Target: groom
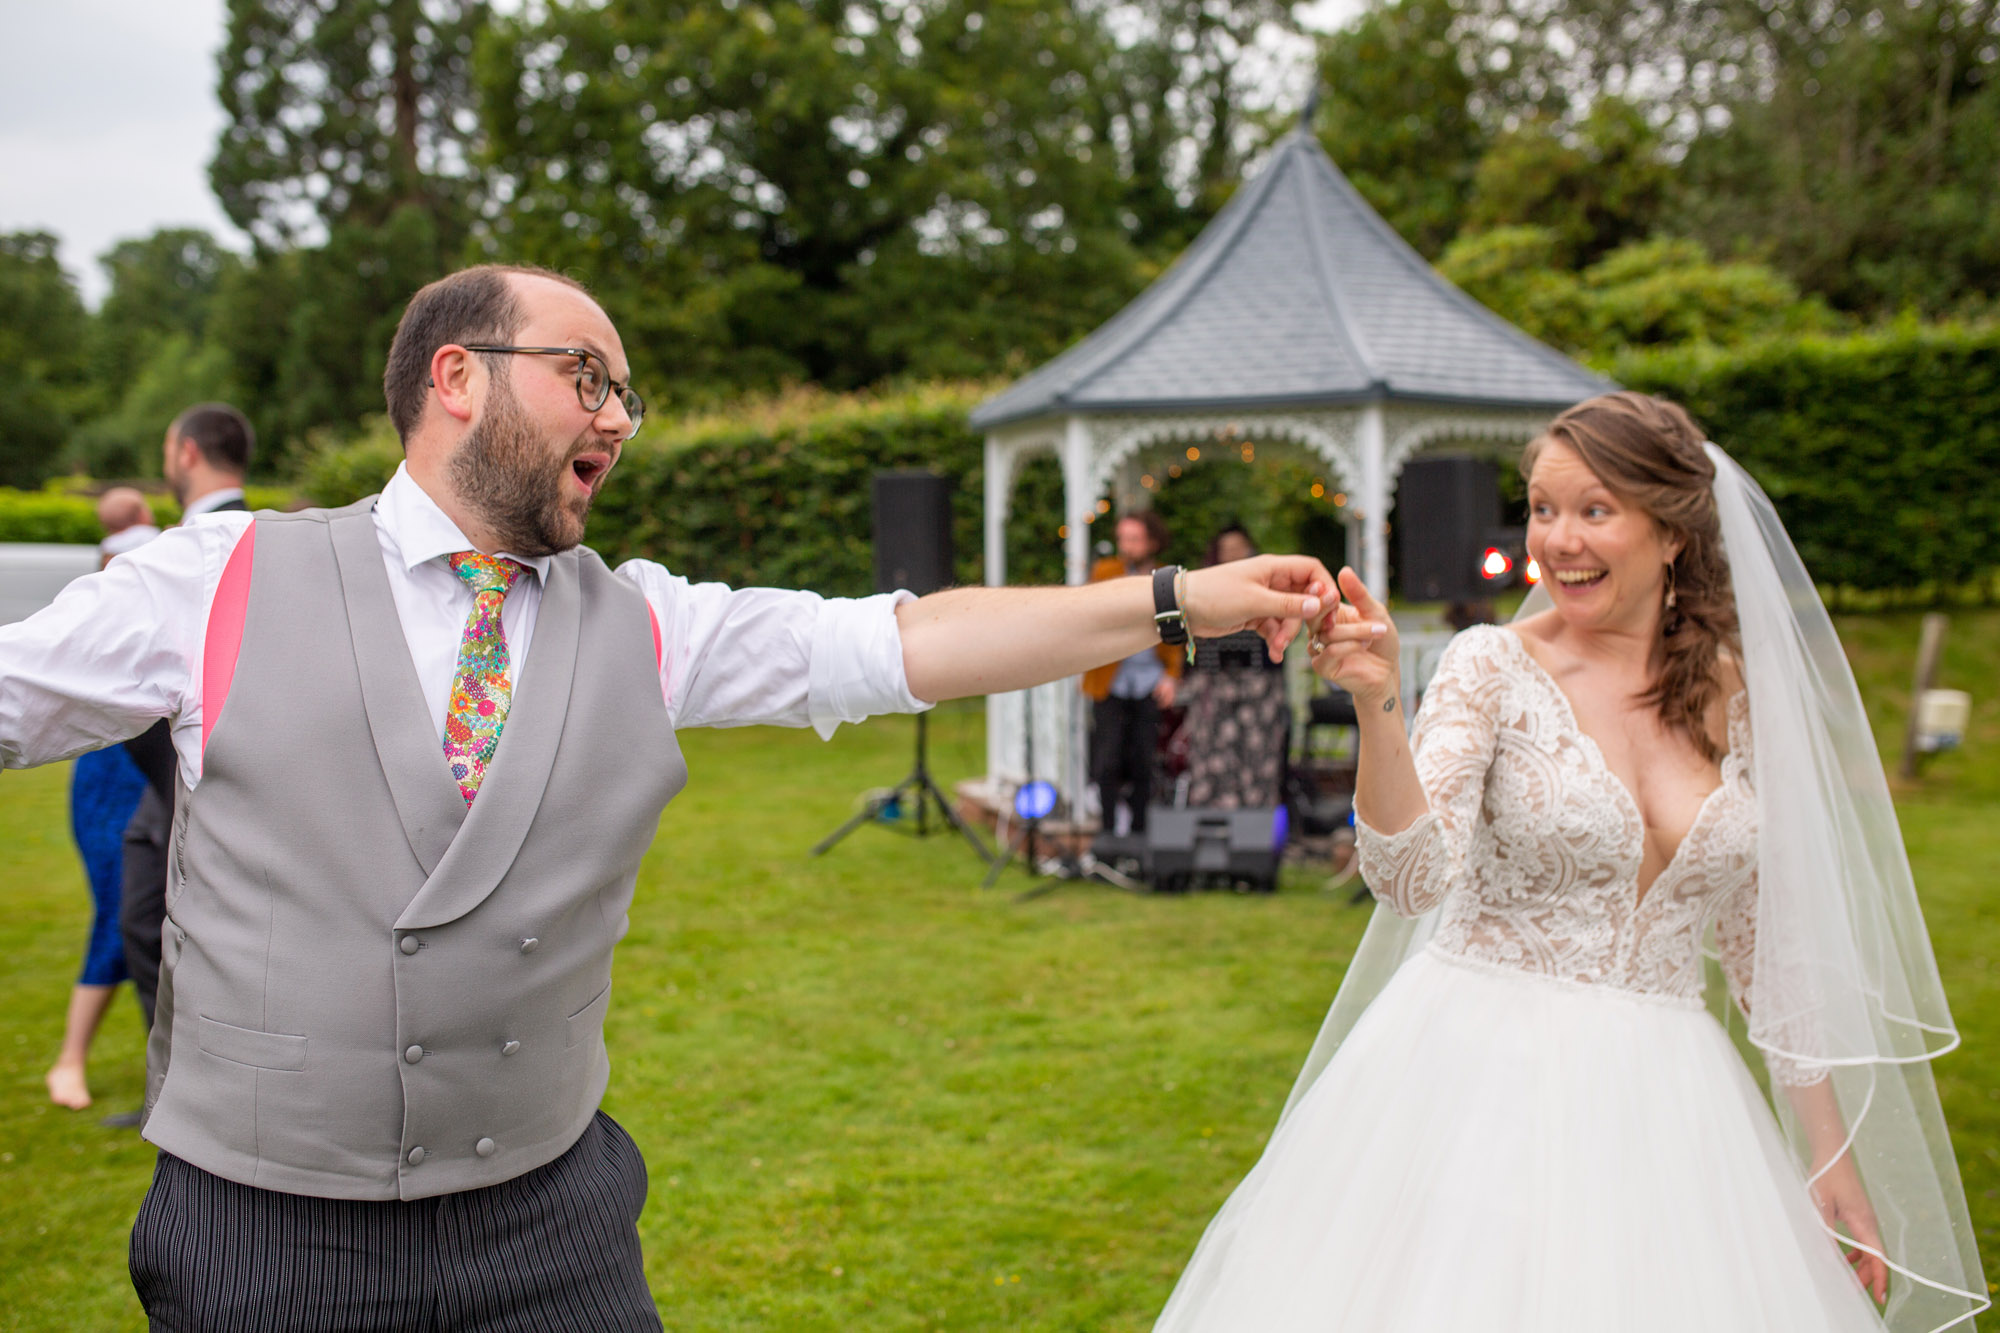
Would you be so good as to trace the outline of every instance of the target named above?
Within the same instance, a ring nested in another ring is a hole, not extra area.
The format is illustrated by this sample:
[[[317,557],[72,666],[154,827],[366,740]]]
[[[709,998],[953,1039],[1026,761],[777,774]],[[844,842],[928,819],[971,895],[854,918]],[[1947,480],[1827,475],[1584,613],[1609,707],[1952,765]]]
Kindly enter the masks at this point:
[[[430,284],[410,301],[388,354],[384,392],[407,458],[381,494],[337,510],[229,515],[173,532],[74,586],[36,618],[0,629],[0,767],[56,761],[168,720],[180,764],[158,1015],[151,1040],[145,1133],[161,1154],[131,1239],[131,1274],[155,1328],[178,1330],[658,1330],[636,1240],[645,1168],[633,1141],[601,1111],[612,953],[662,809],[687,780],[674,735],[683,726],[759,722],[818,727],[1063,677],[1161,640],[1255,627],[1282,644],[1333,585],[1317,561],[1271,557],[1153,581],[831,600],[808,593],[691,584],[644,560],[611,571],[580,543],[588,507],[643,413],[616,328],[584,288],[545,270],[481,266]]]

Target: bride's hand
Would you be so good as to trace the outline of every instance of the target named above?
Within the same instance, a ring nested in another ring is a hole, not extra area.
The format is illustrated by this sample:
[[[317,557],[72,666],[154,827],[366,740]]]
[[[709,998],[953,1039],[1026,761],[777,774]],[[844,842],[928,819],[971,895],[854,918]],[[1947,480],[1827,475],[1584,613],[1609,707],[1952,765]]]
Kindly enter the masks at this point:
[[[1852,1238],[1878,1252],[1883,1249],[1877,1220],[1850,1155],[1843,1157],[1813,1184],[1812,1193],[1822,1218],[1828,1227],[1844,1226]],[[1843,1245],[1843,1250],[1857,1277],[1878,1305],[1886,1300],[1889,1270],[1884,1260],[1865,1250]]]
[[[1399,641],[1392,619],[1352,569],[1344,567],[1338,577],[1340,599],[1313,627],[1310,644],[1312,667],[1321,677],[1348,690],[1362,707],[1375,707],[1399,694]]]

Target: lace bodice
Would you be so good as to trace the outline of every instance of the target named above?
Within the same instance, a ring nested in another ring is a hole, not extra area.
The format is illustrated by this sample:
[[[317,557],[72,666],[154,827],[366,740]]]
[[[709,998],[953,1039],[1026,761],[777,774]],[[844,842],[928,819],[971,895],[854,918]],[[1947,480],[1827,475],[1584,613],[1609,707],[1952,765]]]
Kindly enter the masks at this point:
[[[1356,821],[1362,873],[1378,897],[1405,917],[1441,909],[1431,948],[1461,961],[1609,988],[1669,1002],[1699,1006],[1704,983],[1700,941],[1711,919],[1729,988],[1740,1005],[1749,988],[1755,940],[1757,803],[1751,781],[1748,697],[1740,692],[1727,704],[1729,746],[1719,787],[1708,797],[1668,866],[1640,893],[1644,827],[1638,804],[1577,723],[1566,696],[1511,630],[1478,625],[1449,644],[1419,713],[1412,748],[1431,811],[1401,832],[1386,836]]]

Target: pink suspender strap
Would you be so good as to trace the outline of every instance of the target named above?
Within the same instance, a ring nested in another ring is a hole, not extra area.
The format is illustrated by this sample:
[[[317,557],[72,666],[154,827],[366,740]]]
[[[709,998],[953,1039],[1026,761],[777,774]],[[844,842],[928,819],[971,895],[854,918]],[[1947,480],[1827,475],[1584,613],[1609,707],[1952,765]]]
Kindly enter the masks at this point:
[[[663,639],[656,612],[648,602],[648,610],[654,648],[656,656],[656,667],[663,668]]]
[[[253,522],[246,527],[227,560],[210,607],[204,643],[201,709],[201,738],[203,752],[229,692],[241,648],[251,577],[257,524]]]

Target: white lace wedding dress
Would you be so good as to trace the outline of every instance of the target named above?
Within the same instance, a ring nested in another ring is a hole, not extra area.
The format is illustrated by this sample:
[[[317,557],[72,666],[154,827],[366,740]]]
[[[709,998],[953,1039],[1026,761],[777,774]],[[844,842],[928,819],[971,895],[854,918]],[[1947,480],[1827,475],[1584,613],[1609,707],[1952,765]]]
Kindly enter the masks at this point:
[[[1711,922],[1732,996],[1747,994],[1756,916],[1755,818],[1746,696],[1731,699],[1723,776],[1667,868],[1640,892],[1643,822],[1635,801],[1576,722],[1565,695],[1509,629],[1469,629],[1450,644],[1420,713],[1414,751],[1432,812],[1393,837],[1359,830],[1363,873],[1378,894],[1405,916],[1441,908],[1433,940],[1378,995],[1205,1234],[1155,1333],[1447,1333],[1840,1333],[1884,1327],[1826,1234],[1769,1108],[1718,1021],[1703,1007],[1702,935]]]

